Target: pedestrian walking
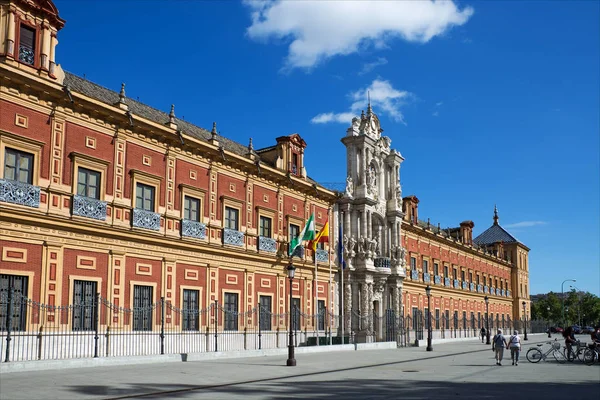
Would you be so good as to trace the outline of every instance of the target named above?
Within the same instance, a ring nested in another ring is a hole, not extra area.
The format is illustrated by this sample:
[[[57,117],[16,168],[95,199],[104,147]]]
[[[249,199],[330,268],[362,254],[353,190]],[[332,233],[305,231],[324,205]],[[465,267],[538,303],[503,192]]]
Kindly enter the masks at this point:
[[[518,330],[514,330],[512,335],[510,336],[507,349],[508,348],[510,348],[511,353],[512,365],[518,366],[519,358],[521,347],[521,340],[518,334]]]
[[[508,347],[508,345],[505,338],[502,334],[502,330],[498,329],[496,334],[493,338],[492,345],[492,349],[495,353],[496,365],[502,366],[501,362],[503,358],[503,354],[505,347]]]
[[[482,327],[480,332],[481,336],[482,343],[484,343],[484,341],[486,333],[485,327]]]

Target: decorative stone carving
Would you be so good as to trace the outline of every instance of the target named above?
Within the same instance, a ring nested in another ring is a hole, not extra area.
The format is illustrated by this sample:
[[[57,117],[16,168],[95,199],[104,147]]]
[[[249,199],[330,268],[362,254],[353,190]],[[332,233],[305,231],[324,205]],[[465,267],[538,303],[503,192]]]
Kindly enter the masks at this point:
[[[223,243],[238,246],[243,246],[244,244],[244,233],[233,229],[223,228]]]
[[[357,242],[355,238],[354,237],[350,237],[349,240],[349,245],[348,247],[349,251],[349,255],[350,257],[354,257],[356,254],[356,244]]]
[[[353,190],[354,190],[352,177],[350,176],[348,176],[346,182],[346,186],[344,196],[349,198],[353,198]]]
[[[137,209],[133,209],[132,216],[132,226],[156,231],[160,230],[160,214],[157,213],[135,208]]]
[[[358,242],[358,253],[359,257],[364,258],[366,257],[367,248],[367,244],[366,239],[364,236],[360,236]]]
[[[402,197],[402,192],[401,187],[399,183],[397,183],[395,190],[397,208],[402,209],[403,202]]]

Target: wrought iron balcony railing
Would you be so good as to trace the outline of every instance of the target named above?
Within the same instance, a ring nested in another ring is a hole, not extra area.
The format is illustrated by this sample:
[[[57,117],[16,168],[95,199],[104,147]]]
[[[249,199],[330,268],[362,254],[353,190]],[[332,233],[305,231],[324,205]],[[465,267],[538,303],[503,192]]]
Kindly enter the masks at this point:
[[[411,279],[417,281],[419,280],[419,274],[417,270],[411,270]]]
[[[386,257],[379,257],[374,259],[374,266],[377,268],[389,268],[391,267],[391,263],[390,258]]]
[[[329,254],[327,250],[321,249],[316,249],[315,257],[317,262],[328,262],[329,260]]]
[[[505,296],[505,291],[503,288],[501,291],[501,296],[505,297],[503,296]]]
[[[424,273],[423,276],[423,281],[426,283],[430,283],[431,279],[431,277],[429,273]]]
[[[104,221],[106,220],[107,212],[107,203],[103,201],[96,199],[78,195],[73,195],[72,202],[72,214],[75,215],[99,220]]]
[[[268,237],[259,236],[258,241],[258,250],[267,252],[276,253],[277,251],[277,244],[275,239]]]
[[[435,275],[434,278],[434,283],[437,284],[441,284],[441,276],[437,275]]]
[[[470,291],[475,291],[475,284],[471,282],[470,285]]]
[[[201,239],[206,239],[206,225],[198,221],[189,220],[183,219],[181,222],[181,233],[182,237],[191,237]]]
[[[453,282],[453,287],[456,288],[460,288],[460,281],[458,279],[454,279]]]
[[[509,297],[511,296],[511,291],[509,290],[505,291],[507,292],[506,296]]]
[[[301,259],[304,259],[305,251],[303,246],[296,247],[296,248],[291,256],[292,257],[297,257]],[[288,253],[289,255],[289,251],[288,249]],[[290,246],[290,244],[287,245]],[[289,247],[288,248],[289,250]]]
[[[19,45],[19,60],[27,64],[32,65],[34,64],[35,56],[35,54],[32,48],[23,45]]]
[[[445,279],[444,277],[444,286],[449,287],[451,286],[451,279],[446,277]]]
[[[223,243],[226,244],[238,246],[244,246],[244,233],[240,231],[232,229],[227,228],[223,228]]]
[[[0,179],[0,202],[7,202],[32,207],[39,208],[40,198],[40,187],[29,184],[11,180]]]
[[[484,286],[484,293],[489,293],[489,289],[488,286]]]
[[[132,226],[134,227],[152,230],[156,231],[160,230],[160,214],[153,212],[135,208],[132,213]]]
[[[467,290],[469,286],[468,282],[464,281],[462,283],[462,289]]]
[[[483,293],[483,285],[479,284],[477,286],[477,292],[481,293],[482,291]]]

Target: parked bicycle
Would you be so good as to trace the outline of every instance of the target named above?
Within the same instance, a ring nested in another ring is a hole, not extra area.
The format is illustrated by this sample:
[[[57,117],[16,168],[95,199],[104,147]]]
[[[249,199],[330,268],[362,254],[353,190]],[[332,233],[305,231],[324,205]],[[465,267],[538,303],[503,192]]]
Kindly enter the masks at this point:
[[[555,339],[555,341],[547,342],[545,343],[551,345],[549,349],[544,352],[543,353],[542,349],[543,344],[539,344],[535,347],[530,348],[527,352],[526,355],[527,360],[532,363],[537,363],[542,360],[546,360],[549,355],[552,354],[556,361],[560,363],[565,363],[566,359],[561,349],[561,343]]]
[[[564,349],[563,354],[566,360],[572,363],[575,359],[579,359],[582,363],[584,360],[584,354],[587,347],[587,343],[577,340],[571,347],[570,353],[565,345]]]
[[[586,349],[585,350],[583,356],[583,362],[587,365],[591,365],[597,362],[600,362],[600,347],[596,345],[596,346],[591,345],[591,346]]]

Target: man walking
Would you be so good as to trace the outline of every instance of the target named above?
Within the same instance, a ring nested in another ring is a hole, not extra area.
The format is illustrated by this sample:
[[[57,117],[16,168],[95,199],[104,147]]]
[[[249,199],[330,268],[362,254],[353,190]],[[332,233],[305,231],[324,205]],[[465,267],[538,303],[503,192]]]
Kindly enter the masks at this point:
[[[505,338],[502,334],[502,330],[498,329],[496,334],[493,338],[492,345],[492,349],[495,353],[496,365],[502,366],[501,362],[503,357],[504,348],[508,346],[507,342]]]
[[[482,327],[480,332],[481,336],[482,343],[484,343],[484,341],[486,333],[485,327]]]

